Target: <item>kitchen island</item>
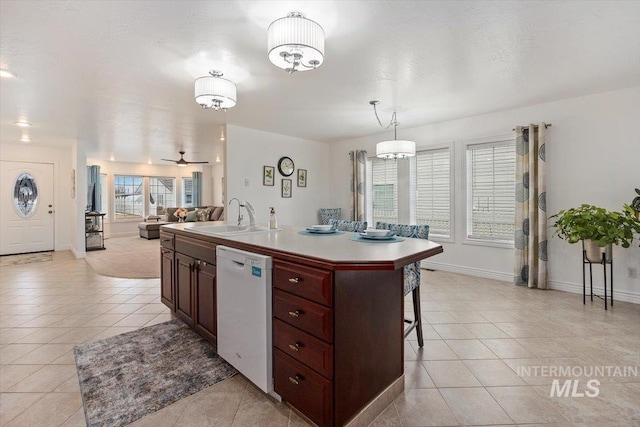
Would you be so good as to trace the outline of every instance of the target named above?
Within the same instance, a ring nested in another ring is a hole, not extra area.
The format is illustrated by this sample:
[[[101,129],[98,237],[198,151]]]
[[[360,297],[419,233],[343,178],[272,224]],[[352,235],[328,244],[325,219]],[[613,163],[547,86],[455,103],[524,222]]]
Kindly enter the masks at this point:
[[[336,235],[300,235],[301,227],[284,227],[276,231],[221,236],[198,232],[199,223],[184,223],[161,226],[161,300],[179,317],[216,346],[216,245],[222,245],[272,257],[273,315],[273,374],[275,391],[287,402],[310,420],[321,426],[366,425],[404,389],[403,374],[403,331],[404,327],[403,266],[443,252],[441,245],[422,239],[409,239],[396,243],[365,243],[349,240],[355,233]]]

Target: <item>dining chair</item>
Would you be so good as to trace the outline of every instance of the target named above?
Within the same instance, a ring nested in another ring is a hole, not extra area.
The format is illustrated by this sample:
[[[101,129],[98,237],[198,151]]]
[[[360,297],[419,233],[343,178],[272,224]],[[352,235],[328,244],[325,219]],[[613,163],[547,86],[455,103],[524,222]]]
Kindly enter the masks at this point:
[[[405,339],[415,328],[419,347],[423,347],[424,342],[423,335],[420,301],[420,261],[404,266],[404,296],[412,293],[414,316],[413,320],[404,318],[404,322],[408,324],[404,332]],[[413,238],[428,239],[429,231],[429,225],[409,225],[380,222],[376,222],[376,229],[385,229],[393,231],[396,235],[409,238]]]
[[[320,223],[324,225],[328,225],[331,219],[339,220],[341,216],[341,208],[320,208],[319,213]]]
[[[341,220],[331,219],[329,223],[336,229],[341,231],[356,232],[364,232],[368,225],[366,221],[361,221]]]

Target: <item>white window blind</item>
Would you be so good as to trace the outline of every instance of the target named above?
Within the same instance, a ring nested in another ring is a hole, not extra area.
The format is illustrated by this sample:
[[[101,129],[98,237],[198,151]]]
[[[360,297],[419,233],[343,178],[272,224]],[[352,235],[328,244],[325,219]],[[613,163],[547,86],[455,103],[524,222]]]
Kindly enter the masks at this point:
[[[513,140],[467,146],[467,238],[472,239],[506,241],[513,242],[515,218],[515,144]]]
[[[398,206],[397,183],[397,162],[394,160],[386,160],[374,158],[368,162],[370,173],[367,173],[367,196],[369,212],[367,216],[370,227],[375,227],[376,221],[398,223]]]
[[[120,220],[141,219],[143,216],[144,206],[143,191],[143,177],[139,176],[132,176],[114,175],[115,220]]]
[[[416,179],[415,184],[416,198],[416,207],[415,212],[417,224],[428,224],[430,236],[434,235],[448,238],[451,237],[451,165],[450,152],[448,148],[422,151],[416,153]]]

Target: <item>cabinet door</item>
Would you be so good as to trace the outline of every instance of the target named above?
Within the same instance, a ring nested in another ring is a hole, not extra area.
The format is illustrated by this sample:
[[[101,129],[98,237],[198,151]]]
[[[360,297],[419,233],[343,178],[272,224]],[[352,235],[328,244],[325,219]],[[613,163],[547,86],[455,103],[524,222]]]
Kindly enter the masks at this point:
[[[175,295],[176,315],[192,327],[194,326],[194,310],[195,260],[192,258],[176,252],[175,259],[175,272],[176,284]]]
[[[173,282],[174,284],[174,251],[161,248],[161,301],[174,312],[175,310],[175,304]]]
[[[196,297],[195,328],[198,333],[216,346],[217,324],[216,297],[216,266],[203,261],[197,261],[196,276],[197,276],[196,285]]]

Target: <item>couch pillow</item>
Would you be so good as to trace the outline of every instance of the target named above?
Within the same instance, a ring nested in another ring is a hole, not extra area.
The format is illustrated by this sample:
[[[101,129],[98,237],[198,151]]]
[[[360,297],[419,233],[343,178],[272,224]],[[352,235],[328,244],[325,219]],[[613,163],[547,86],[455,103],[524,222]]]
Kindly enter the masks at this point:
[[[188,211],[186,219],[186,222],[195,222],[196,220],[196,210],[192,210],[194,211]]]
[[[205,221],[209,221],[211,210],[208,208],[204,209],[197,209],[195,210],[196,214],[196,221],[200,222]]]
[[[221,219],[224,209],[223,207],[215,207],[211,212],[210,216],[210,220],[212,221],[216,221],[221,220]]]

